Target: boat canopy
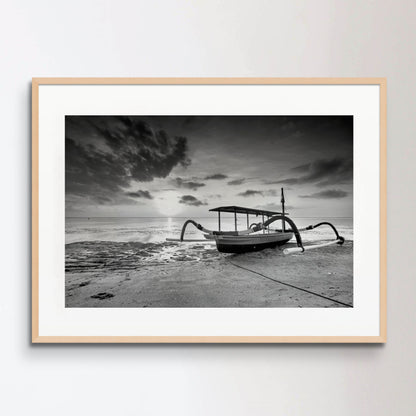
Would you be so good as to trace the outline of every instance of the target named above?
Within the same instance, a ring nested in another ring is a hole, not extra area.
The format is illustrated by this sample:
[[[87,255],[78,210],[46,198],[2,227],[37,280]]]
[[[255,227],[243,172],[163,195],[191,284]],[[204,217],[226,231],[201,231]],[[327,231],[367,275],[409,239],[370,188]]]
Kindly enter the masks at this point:
[[[211,209],[208,211],[217,212],[225,212],[239,214],[244,214],[257,215],[255,216],[262,215],[267,216],[269,217],[275,215],[282,215],[282,213],[273,211],[263,210],[250,208],[238,206],[221,206],[223,207],[219,207]],[[285,216],[289,214],[285,212]]]

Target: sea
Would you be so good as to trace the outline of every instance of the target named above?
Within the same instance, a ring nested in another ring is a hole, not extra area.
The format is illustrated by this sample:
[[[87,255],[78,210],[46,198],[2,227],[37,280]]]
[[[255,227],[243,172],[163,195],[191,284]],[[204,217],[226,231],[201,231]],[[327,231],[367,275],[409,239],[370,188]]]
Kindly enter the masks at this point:
[[[187,218],[179,217],[168,218],[164,217],[95,217],[83,218],[67,217],[65,225],[65,244],[96,241],[121,242],[160,243],[165,242],[167,238],[179,238],[182,227]],[[325,221],[331,222],[346,240],[353,240],[353,218],[341,217],[335,218],[301,217],[303,218],[291,218],[299,228]],[[327,226],[322,226],[316,229],[302,233],[302,239],[306,242],[313,242],[333,239],[334,235],[332,229]],[[193,219],[209,230],[218,230],[218,221],[216,217],[202,217]],[[203,238],[202,233],[190,224],[186,232],[185,238],[198,239]],[[221,225],[221,230],[234,230],[234,218],[222,218]],[[238,229],[247,229],[246,218],[240,217],[238,221]],[[271,229],[281,227],[280,221],[271,225]],[[250,223],[260,221],[254,217]]]
[[[98,218],[81,218],[67,217],[65,228],[65,267],[66,273],[92,272],[107,269],[118,271],[125,270],[135,270],[139,267],[151,267],[163,265],[179,265],[183,262],[207,262],[218,261],[223,255],[216,250],[215,242],[211,240],[205,240],[201,232],[191,225],[187,227],[185,239],[203,240],[198,242],[188,242],[184,243],[167,241],[167,238],[179,239],[182,227],[187,218],[145,217],[128,218],[124,217]],[[331,228],[327,226],[322,226],[317,229],[301,233],[304,244],[326,241],[334,239],[334,234]],[[335,225],[341,235],[348,241],[353,241],[353,223],[352,218],[333,218],[328,220]],[[210,230],[218,230],[218,219],[211,217],[204,218],[194,218],[194,220]],[[299,228],[326,220],[322,218],[292,218]],[[224,217],[221,222],[221,230],[234,230],[234,218]],[[246,217],[238,220],[238,230],[247,228]],[[274,248],[261,251],[261,256],[277,255]],[[270,228],[280,228],[282,224],[274,225]],[[253,222],[260,221],[252,217]]]

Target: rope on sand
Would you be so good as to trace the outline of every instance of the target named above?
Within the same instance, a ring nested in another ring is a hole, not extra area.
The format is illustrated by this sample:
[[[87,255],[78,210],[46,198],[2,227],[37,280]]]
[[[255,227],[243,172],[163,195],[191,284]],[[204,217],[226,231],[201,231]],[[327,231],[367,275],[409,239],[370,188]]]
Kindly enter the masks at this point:
[[[258,275],[262,277],[280,284],[299,290],[316,296],[344,306],[347,307],[352,307],[354,306],[331,298],[330,298],[318,293],[302,288],[278,280],[265,275],[261,273],[247,268],[234,263],[232,261],[228,260],[228,262],[234,266]]]

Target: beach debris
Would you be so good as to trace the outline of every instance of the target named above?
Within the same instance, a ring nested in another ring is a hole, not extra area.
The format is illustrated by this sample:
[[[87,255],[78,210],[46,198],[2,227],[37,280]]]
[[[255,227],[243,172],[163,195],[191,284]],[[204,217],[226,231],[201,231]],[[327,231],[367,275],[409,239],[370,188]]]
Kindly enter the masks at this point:
[[[114,297],[114,295],[110,293],[105,292],[101,292],[95,295],[92,295],[91,298],[99,299],[102,300]]]

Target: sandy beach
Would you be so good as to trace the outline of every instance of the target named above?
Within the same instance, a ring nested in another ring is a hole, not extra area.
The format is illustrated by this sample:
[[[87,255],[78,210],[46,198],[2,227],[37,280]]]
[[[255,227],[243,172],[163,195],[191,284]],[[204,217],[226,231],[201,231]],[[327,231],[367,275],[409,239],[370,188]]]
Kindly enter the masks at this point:
[[[92,241],[66,244],[66,307],[267,307],[344,307],[353,306],[353,241],[346,241],[343,246],[335,245],[299,254],[285,255],[279,248],[237,255],[226,255],[218,253],[214,245],[191,243],[180,245],[175,243],[99,242]]]

